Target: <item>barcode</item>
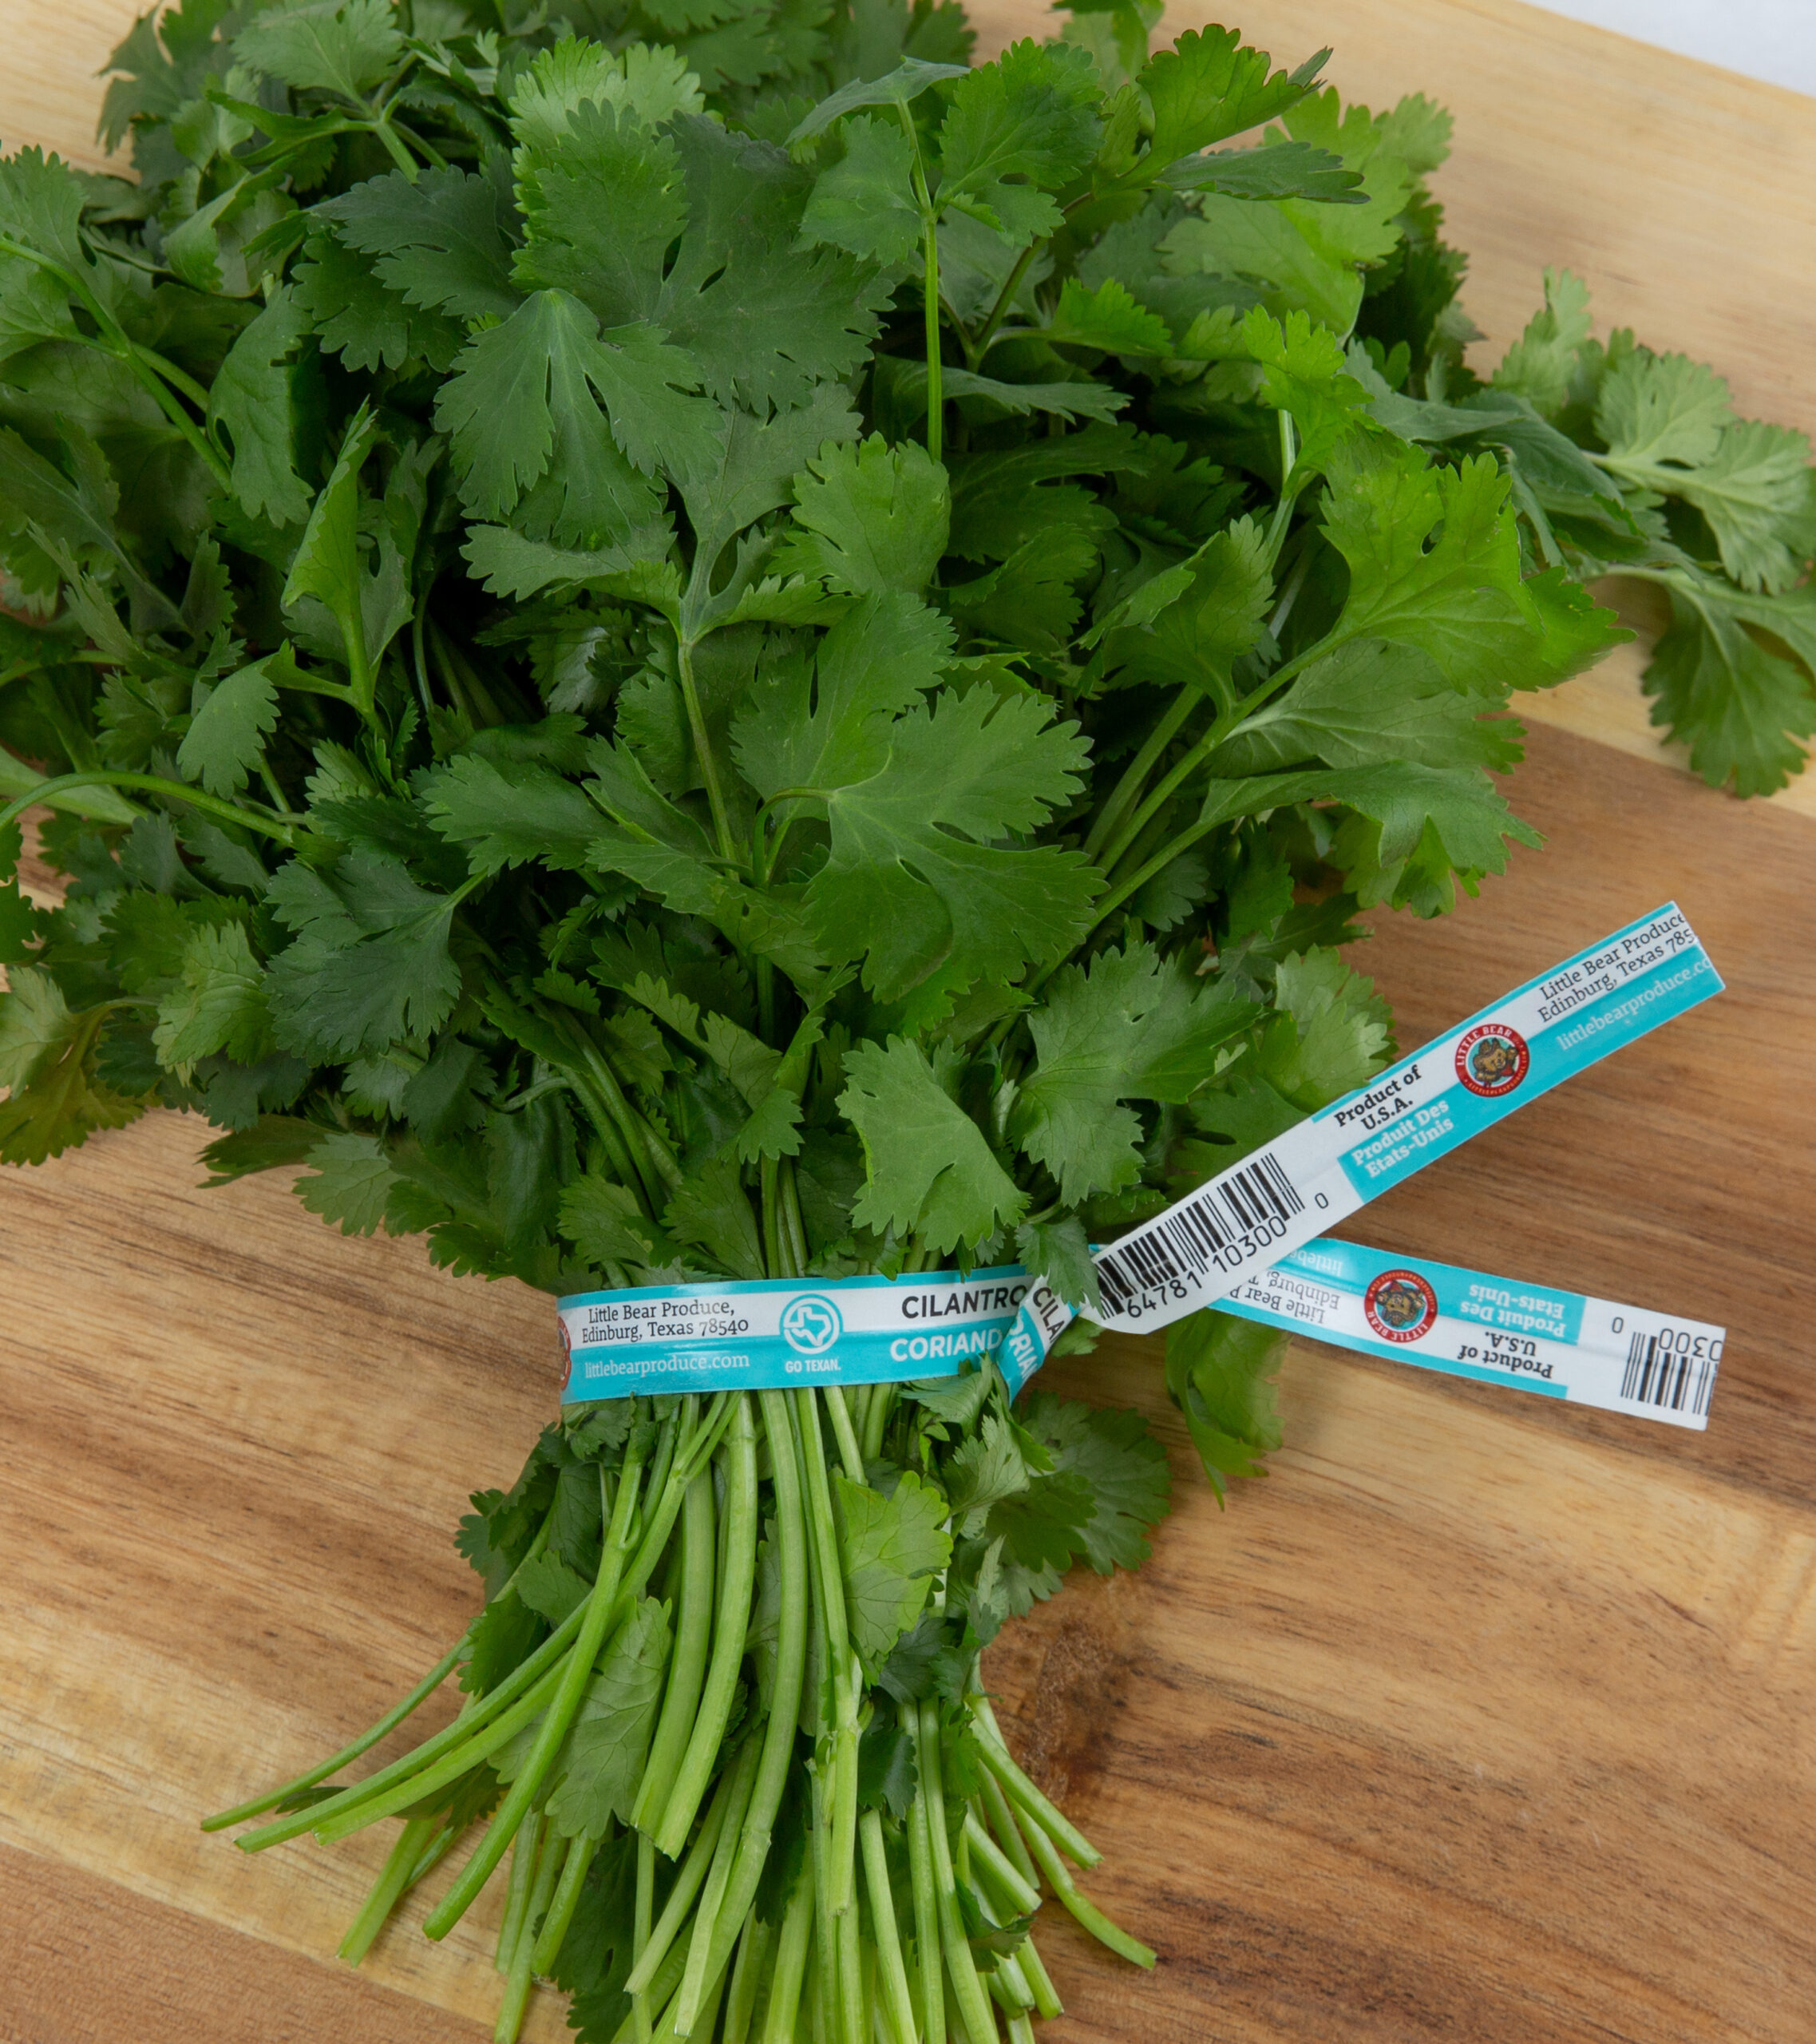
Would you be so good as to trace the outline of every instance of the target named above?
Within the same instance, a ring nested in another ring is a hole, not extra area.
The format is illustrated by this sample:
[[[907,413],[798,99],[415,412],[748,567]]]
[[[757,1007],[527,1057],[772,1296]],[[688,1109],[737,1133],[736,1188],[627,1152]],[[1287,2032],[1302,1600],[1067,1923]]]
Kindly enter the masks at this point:
[[[1711,1356],[1687,1354],[1659,1334],[1636,1331],[1632,1337],[1621,1388],[1621,1396],[1633,1402],[1677,1411],[1706,1412],[1718,1365]]]
[[[1256,1255],[1284,1236],[1287,1222],[1304,1209],[1299,1191],[1274,1158],[1264,1154],[1216,1183],[1208,1185],[1097,1259],[1100,1291],[1107,1309],[1122,1314],[1140,1293],[1186,1278],[1201,1280],[1217,1259],[1236,1246],[1240,1237],[1265,1230],[1266,1241],[1252,1250]]]

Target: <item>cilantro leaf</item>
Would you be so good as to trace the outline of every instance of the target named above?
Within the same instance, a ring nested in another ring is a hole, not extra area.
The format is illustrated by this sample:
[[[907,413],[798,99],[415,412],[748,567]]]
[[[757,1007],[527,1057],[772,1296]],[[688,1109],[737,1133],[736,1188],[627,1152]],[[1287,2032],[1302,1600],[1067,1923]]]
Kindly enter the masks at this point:
[[[253,68],[296,88],[326,89],[355,102],[383,79],[403,52],[403,41],[388,0],[304,0],[304,4],[268,9],[239,32],[234,46],[241,59]]]
[[[322,1135],[308,1152],[309,1172],[298,1179],[295,1193],[305,1208],[338,1226],[343,1235],[371,1235],[384,1221],[387,1199],[399,1178],[378,1138],[354,1131],[334,1131]]]
[[[852,1642],[871,1674],[885,1662],[898,1640],[920,1615],[936,1575],[951,1558],[952,1537],[944,1527],[947,1505],[939,1491],[910,1472],[904,1472],[888,1499],[834,1471],[831,1480],[841,1530],[841,1546],[849,1609]]]
[[[279,1046],[320,1062],[382,1050],[409,1034],[422,1037],[446,1019],[459,988],[460,974],[448,950],[454,900],[420,887],[399,859],[355,853],[323,873],[294,861],[273,878],[267,898],[278,920],[297,935],[269,968],[273,1028]]]
[[[1164,1445],[1150,1434],[1141,1415],[1133,1411],[1061,1400],[1053,1393],[1039,1391],[1018,1402],[1017,1416],[1022,1427],[1046,1448],[1059,1472],[1083,1478],[1090,1488],[1095,1509],[1082,1529],[1083,1555],[1098,1575],[1140,1566],[1151,1555],[1150,1534],[1170,1510],[1170,1476]]]
[[[536,153],[553,150],[585,107],[607,108],[632,117],[647,130],[659,127],[678,113],[703,111],[698,81],[674,50],[635,44],[617,53],[594,42],[571,34],[540,53],[513,85],[509,101],[512,131],[520,145]]]
[[[1526,398],[1543,416],[1556,416],[1567,401],[1580,351],[1590,335],[1588,287],[1570,271],[1548,267],[1543,274],[1544,306],[1529,322],[1520,339],[1510,347],[1491,378],[1492,386]]]
[[[858,115],[846,121],[842,133],[844,154],[820,170],[803,215],[801,233],[813,244],[841,248],[860,258],[886,267],[910,262],[920,246],[924,228],[912,178],[912,150],[899,123]]]
[[[71,1013],[54,979],[39,967],[15,967],[10,971],[9,990],[0,999],[0,1082],[10,1088],[9,1098],[0,1104],[0,1163],[39,1163],[81,1143],[96,1130],[124,1127],[144,1111],[145,1102],[119,1093],[97,1076],[95,1056],[107,1013],[103,1007]]]
[[[300,525],[309,515],[312,493],[303,473],[316,452],[318,400],[314,367],[302,351],[311,331],[310,315],[294,290],[279,286],[231,348],[210,393],[210,422],[226,429],[233,451],[231,479],[235,495],[248,512],[279,526]]]
[[[552,488],[536,507],[538,533],[564,545],[597,547],[655,521],[659,503],[626,458],[600,402],[607,390],[621,394],[621,364],[599,341],[596,319],[577,299],[547,290],[525,301],[503,324],[482,331],[465,348],[437,401],[437,425],[450,436],[461,472],[463,498],[475,516],[487,520],[510,513],[553,464]],[[690,463],[702,449],[683,416],[682,445]],[[629,430],[641,453],[654,451],[636,422]]]
[[[963,693],[947,690],[892,726],[886,760],[872,770],[819,790],[831,825],[828,861],[809,885],[808,901],[817,937],[831,957],[864,961],[864,981],[884,999],[896,998],[941,968],[959,984],[983,976],[1007,979],[1031,959],[1058,954],[1081,929],[1100,882],[1078,853],[1049,846],[1021,850],[1001,845],[1003,837],[1031,829],[1073,792],[1086,754],[1073,726],[1054,722],[1048,704],[1031,696],[1005,700],[980,687]]]
[[[856,446],[829,445],[795,481],[795,522],[801,529],[779,549],[773,564],[782,573],[797,572],[822,580],[830,588],[857,596],[892,590],[917,593],[927,584],[946,550],[951,500],[944,469],[914,443],[892,449],[874,434]]]
[[[1264,1325],[1205,1309],[1173,1323],[1166,1330],[1166,1380],[1169,1396],[1181,1412],[1213,1489],[1222,1502],[1226,1478],[1256,1476],[1267,1473],[1260,1457],[1280,1446],[1281,1429],[1275,1400],[1274,1380],[1286,1351],[1288,1337]]]
[[[1212,753],[1209,765],[1213,775],[1264,773],[1312,759],[1334,767],[1359,766],[1396,759],[1438,767],[1479,766],[1504,772],[1521,758],[1519,726],[1484,715],[1501,707],[1498,691],[1484,696],[1454,687],[1430,656],[1417,647],[1367,637],[1350,641],[1309,664],[1290,687],[1245,719],[1242,729]]]
[[[1596,406],[1596,430],[1608,443],[1604,462],[1615,474],[1647,491],[1678,496],[1702,513],[1715,537],[1724,568],[1745,589],[1782,590],[1801,578],[1808,557],[1805,526],[1811,500],[1809,440],[1793,429],[1734,419],[1726,384],[1711,371],[1679,355],[1655,356],[1636,351],[1604,377]]]
[[[659,1708],[670,1648],[670,1606],[644,1597],[613,1635],[590,1682],[561,1753],[548,1804],[552,1825],[565,1837],[600,1837],[613,1820],[630,1824]]]
[[[863,1142],[868,1176],[853,1211],[856,1223],[905,1239],[912,1230],[938,1253],[986,1240],[1000,1226],[1018,1220],[1028,1203],[992,1153],[982,1132],[953,1099],[950,1088],[959,1075],[963,1060],[949,1045],[936,1045],[932,1058],[916,1044],[894,1037],[885,1044],[861,1043],[845,1056],[846,1084],[838,1105]]]
[[[941,172],[938,197],[941,208],[963,210],[1018,245],[1057,229],[1062,216],[1048,192],[1062,188],[1088,168],[1102,134],[1095,68],[1089,53],[1066,43],[1041,45],[1024,39],[1009,46],[995,64],[972,71],[954,85],[940,136]]]
[[[1154,114],[1149,159],[1157,169],[1282,115],[1304,97],[1330,53],[1321,52],[1292,73],[1270,72],[1268,53],[1243,45],[1239,31],[1213,27],[1184,33],[1171,49],[1156,53],[1143,71],[1140,83]]]
[[[270,1028],[263,972],[243,924],[232,921],[216,925],[203,925],[190,935],[183,949],[180,983],[160,1001],[154,1040],[160,1061],[172,1069],[184,1070],[200,1058],[223,1050],[242,1064],[255,1064],[270,1049]]]
[[[457,323],[444,313],[415,306],[381,279],[372,264],[332,233],[311,234],[306,245],[306,259],[293,266],[290,282],[291,295],[325,351],[339,355],[344,367],[352,370],[398,370],[417,358],[439,372],[447,370],[461,344],[463,334]]]
[[[862,108],[875,105],[907,105],[933,85],[966,77],[969,68],[964,65],[929,61],[906,55],[895,69],[869,80],[854,78],[823,99],[796,125],[787,138],[791,146],[822,133],[833,122]]]
[[[876,774],[887,764],[894,722],[936,683],[952,652],[952,632],[945,620],[912,597],[900,594],[867,596],[825,633],[811,661],[797,648],[768,659],[732,726],[738,766],[761,795],[774,799],[785,790],[841,786]]]
[[[473,873],[487,874],[539,859],[560,870],[584,871],[605,825],[599,811],[576,783],[545,767],[521,760],[497,762],[471,753],[456,759],[435,774],[425,792],[424,806],[432,824],[451,842],[466,846]]]
[[[1371,980],[1350,969],[1335,950],[1316,949],[1280,960],[1276,975],[1276,1012],[1264,1030],[1260,1064],[1268,1081],[1280,1095],[1306,1111],[1314,1111],[1363,1085],[1383,1068],[1392,1049],[1391,1016]]]
[[[261,758],[265,740],[278,723],[278,691],[271,675],[271,660],[263,660],[240,668],[208,691],[177,751],[177,770],[216,795],[231,795],[245,786],[249,768]]]
[[[1094,1190],[1117,1190],[1135,1182],[1141,1167],[1141,1124],[1126,1100],[1183,1101],[1214,1074],[1221,1047],[1253,1020],[1253,1005],[1235,985],[1196,981],[1186,967],[1163,961],[1149,944],[1098,953],[1086,968],[1068,965],[1050,981],[1045,1004],[1028,1018],[1038,1061],[1015,1099],[1011,1127],[1021,1148],[1054,1174],[1066,1205],[1075,1205]]]
[[[1719,600],[1696,600],[1672,588],[1671,626],[1657,643],[1644,676],[1646,690],[1653,698],[1653,722],[1669,724],[1673,736],[1689,745],[1691,766],[1713,787],[1731,783],[1740,796],[1772,793],[1802,769],[1806,755],[1802,741],[1816,733],[1816,700],[1806,675],[1753,636],[1736,612]]]
[[[365,180],[315,209],[318,216],[334,224],[339,239],[350,248],[371,258],[378,279],[411,306],[467,320],[508,318],[520,300],[509,277],[510,249],[500,217],[500,195],[490,177],[455,168],[430,168],[407,180],[401,172]]]

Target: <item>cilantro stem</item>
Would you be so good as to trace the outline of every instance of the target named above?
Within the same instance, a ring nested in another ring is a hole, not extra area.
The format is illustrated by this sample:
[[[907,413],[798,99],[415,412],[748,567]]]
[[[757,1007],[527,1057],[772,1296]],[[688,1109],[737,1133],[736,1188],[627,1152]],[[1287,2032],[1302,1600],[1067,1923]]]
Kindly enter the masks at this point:
[[[1043,243],[1038,240],[1029,244],[1019,256],[974,343],[966,345],[967,365],[975,371],[986,355]]]
[[[1038,1875],[1002,1785],[995,1774],[985,1769],[981,1785],[981,1795],[998,1841],[1023,1880],[1038,1888]]]
[[[360,1912],[338,1949],[338,1956],[349,1964],[358,1965],[363,1959],[398,1901],[409,1886],[415,1868],[441,1820],[436,1816],[417,1816],[406,1822]]]
[[[897,109],[911,147],[912,189],[920,212],[924,258],[924,321],[927,374],[926,449],[934,461],[940,462],[943,454],[943,363],[941,340],[940,274],[937,232],[939,213],[932,197],[917,130],[906,102],[898,102]]]
[[[883,1998],[897,2039],[912,2040],[916,2034],[913,2006],[899,1935],[880,1812],[873,1808],[864,1811],[860,1820],[860,1837],[871,1909],[871,1926],[880,1965]]]
[[[717,1512],[713,1478],[704,1470],[689,1484],[682,1509],[682,1551],[675,1642],[661,1713],[646,1765],[633,1820],[641,1830],[652,1835],[666,1807],[696,1717],[712,1634]]]
[[[855,1483],[864,1483],[864,1459],[845,1401],[842,1387],[829,1383],[819,1388],[829,1417],[847,1476]]]
[[[832,1827],[827,1907],[835,1917],[850,1907],[853,1900],[858,1729],[857,1709],[862,1677],[851,1646],[843,1570],[817,1400],[810,1390],[793,1402],[815,1573],[816,1602],[824,1631],[826,1668],[834,1713],[827,1750],[819,1756],[822,1769],[827,1769],[825,1814]]]
[[[694,641],[677,635],[679,676],[693,743],[705,784],[721,857],[728,862],[737,864],[735,846],[716,759],[706,728],[693,663]]]
[[[694,1916],[682,1981],[671,2020],[673,2028],[683,2037],[692,2033],[711,1983],[722,1971],[722,1965],[709,1969],[737,1847],[750,1800],[759,1754],[759,1743],[754,1736],[745,1738],[734,1763],[725,1770],[731,1777],[731,1792],[726,1815]],[[741,1660],[750,1613],[747,1594],[738,1630],[738,1645]]]
[[[801,1991],[808,1960],[813,1922],[813,1897],[809,1881],[797,1880],[777,1942],[769,2000],[761,2044],[794,2044],[797,2030]]]
[[[690,1847],[687,1847],[662,1914],[650,1932],[624,1984],[624,1991],[635,1999],[646,1999],[659,1968],[683,1927],[706,1878],[731,1806],[734,1791],[733,1769],[727,1769],[720,1774],[713,1800]]]
[[[414,1765],[376,1792],[377,1775],[346,1795],[296,1814],[301,1820],[268,1826],[235,1842],[249,1852],[283,1841],[304,1830],[312,1830],[318,1843],[331,1844],[388,1816],[399,1814],[432,1792],[452,1785],[541,1715],[558,1689],[563,1671],[558,1667],[546,1670],[537,1683],[478,1729],[473,1729],[473,1717],[463,1716],[448,1729],[469,1735],[429,1765]],[[420,1748],[406,1759],[420,1764],[425,1749]]]
[[[585,1606],[583,1621],[533,1745],[483,1840],[449,1891],[424,1923],[425,1934],[437,1941],[449,1933],[474,1900],[529,1810],[577,1712],[611,1617],[630,1542],[631,1523],[646,1452],[634,1433],[626,1453],[598,1575]],[[607,1482],[602,1468],[600,1480],[603,1499]]]
[[[932,1848],[935,1892],[940,1924],[940,1940],[969,2044],[996,2044],[996,2029],[989,2001],[979,1980],[959,1911],[944,1808],[940,1751],[940,1728],[938,1702],[930,1698],[920,1703],[915,1719],[916,1761],[920,1786],[917,1800],[924,1800]]]
[[[766,1973],[773,1972],[770,1964],[773,1927],[753,1911],[745,1920],[726,1995],[722,2044],[748,2044],[750,2028]]]
[[[497,1971],[509,1974],[529,1899],[541,1820],[540,1816],[519,1830],[512,1848],[511,1870],[507,1883],[504,1906],[499,1933],[496,1957]]]
[[[988,1698],[979,1693],[971,1698],[979,1750],[987,1766],[996,1777],[1011,1802],[1031,1820],[1032,1826],[1043,1830],[1079,1865],[1088,1868],[1098,1864],[1102,1856],[1035,1785],[1009,1755]]]
[[[729,1963],[738,1929],[752,1906],[770,1852],[774,1823],[793,1757],[805,1665],[808,1595],[805,1527],[790,1416],[790,1394],[766,1389],[757,1394],[771,1462],[780,1578],[780,1616],[769,1717],[735,1861],[714,1937],[708,1976]]]
[[[85,787],[101,786],[181,799],[208,814],[258,832],[293,850],[295,843],[295,826],[273,816],[242,807],[180,782],[152,774],[97,769],[75,772],[42,780],[0,810],[0,833],[3,831],[28,810],[57,795]]]
[[[545,1977],[552,1973],[571,1924],[599,1841],[584,1832],[572,1838],[542,1927],[536,1937],[531,1962],[532,1971]]]
[[[1171,706],[1157,721],[1092,823],[1083,848],[1087,858],[1095,860],[1105,841],[1124,815],[1130,803],[1138,798],[1149,773],[1202,699],[1190,688],[1181,688]]]
[[[411,1715],[440,1686],[457,1664],[466,1646],[469,1634],[464,1632],[454,1646],[405,1697],[355,1740],[314,1769],[263,1796],[202,1820],[201,1828],[204,1832],[216,1832],[263,1813],[282,1802],[316,1785],[363,1754]]]
[[[660,1820],[651,1832],[658,1850],[671,1860],[679,1857],[694,1823],[724,1740],[744,1654],[755,1567],[758,1519],[754,1420],[747,1395],[739,1393],[736,1399],[726,1445],[726,1499],[719,1601],[710,1659],[693,1730]]]
[[[1062,1905],[1086,1930],[1109,1948],[1145,1969],[1151,1969],[1157,1961],[1154,1951],[1114,1923],[1078,1890],[1055,1844],[1043,1827],[1031,1825],[1027,1838],[1030,1850]]]
[[[552,1827],[545,1819],[532,1819],[528,1829],[533,1842],[533,1874],[511,1955],[505,1993],[495,2026],[494,2044],[517,2044],[532,1982],[535,1931],[548,1908],[562,1860]]]
[[[92,288],[63,264],[10,236],[0,233],[0,252],[31,263],[54,277],[85,307],[101,330],[102,343],[89,342],[125,362],[208,468],[223,490],[231,490],[231,475],[227,463],[152,365],[162,360],[132,341]]]
[[[936,1899],[928,1796],[919,1785],[908,1816],[911,1884],[922,2016],[922,2034],[928,2044],[946,2044],[946,2013],[938,1903]],[[920,1728],[917,1705],[906,1702],[900,1706],[900,1720],[916,1750],[918,1783],[925,1783],[924,1772],[920,1770]]]

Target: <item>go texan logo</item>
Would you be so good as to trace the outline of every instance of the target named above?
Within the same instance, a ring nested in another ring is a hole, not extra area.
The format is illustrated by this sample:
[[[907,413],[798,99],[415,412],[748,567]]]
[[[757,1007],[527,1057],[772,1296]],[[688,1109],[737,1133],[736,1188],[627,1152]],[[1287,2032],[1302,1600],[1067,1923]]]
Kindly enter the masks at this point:
[[[782,1338],[797,1355],[817,1357],[829,1353],[843,1331],[843,1319],[835,1303],[821,1294],[806,1294],[792,1299],[781,1313],[778,1324]]]

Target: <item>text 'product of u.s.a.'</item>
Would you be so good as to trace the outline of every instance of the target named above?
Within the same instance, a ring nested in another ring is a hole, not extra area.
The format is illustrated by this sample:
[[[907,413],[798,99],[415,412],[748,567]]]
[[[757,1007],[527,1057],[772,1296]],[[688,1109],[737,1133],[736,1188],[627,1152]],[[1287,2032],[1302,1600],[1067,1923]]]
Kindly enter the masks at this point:
[[[1323,1237],[1245,1278],[1217,1303],[1221,1310],[1354,1350],[1513,1388],[1699,1429],[1704,1428],[1726,1336],[1721,1326]]]
[[[1258,1149],[1094,1257],[1102,1305],[1095,1318],[1119,1331],[1149,1332],[1222,1299],[1242,1282],[1470,1139],[1585,1068],[1722,990],[1722,982],[1687,921],[1673,902],[1618,931],[1526,984],[1358,1090]],[[1012,1386],[1031,1376],[1073,1313],[1044,1285],[1029,1293],[999,1359]]]

